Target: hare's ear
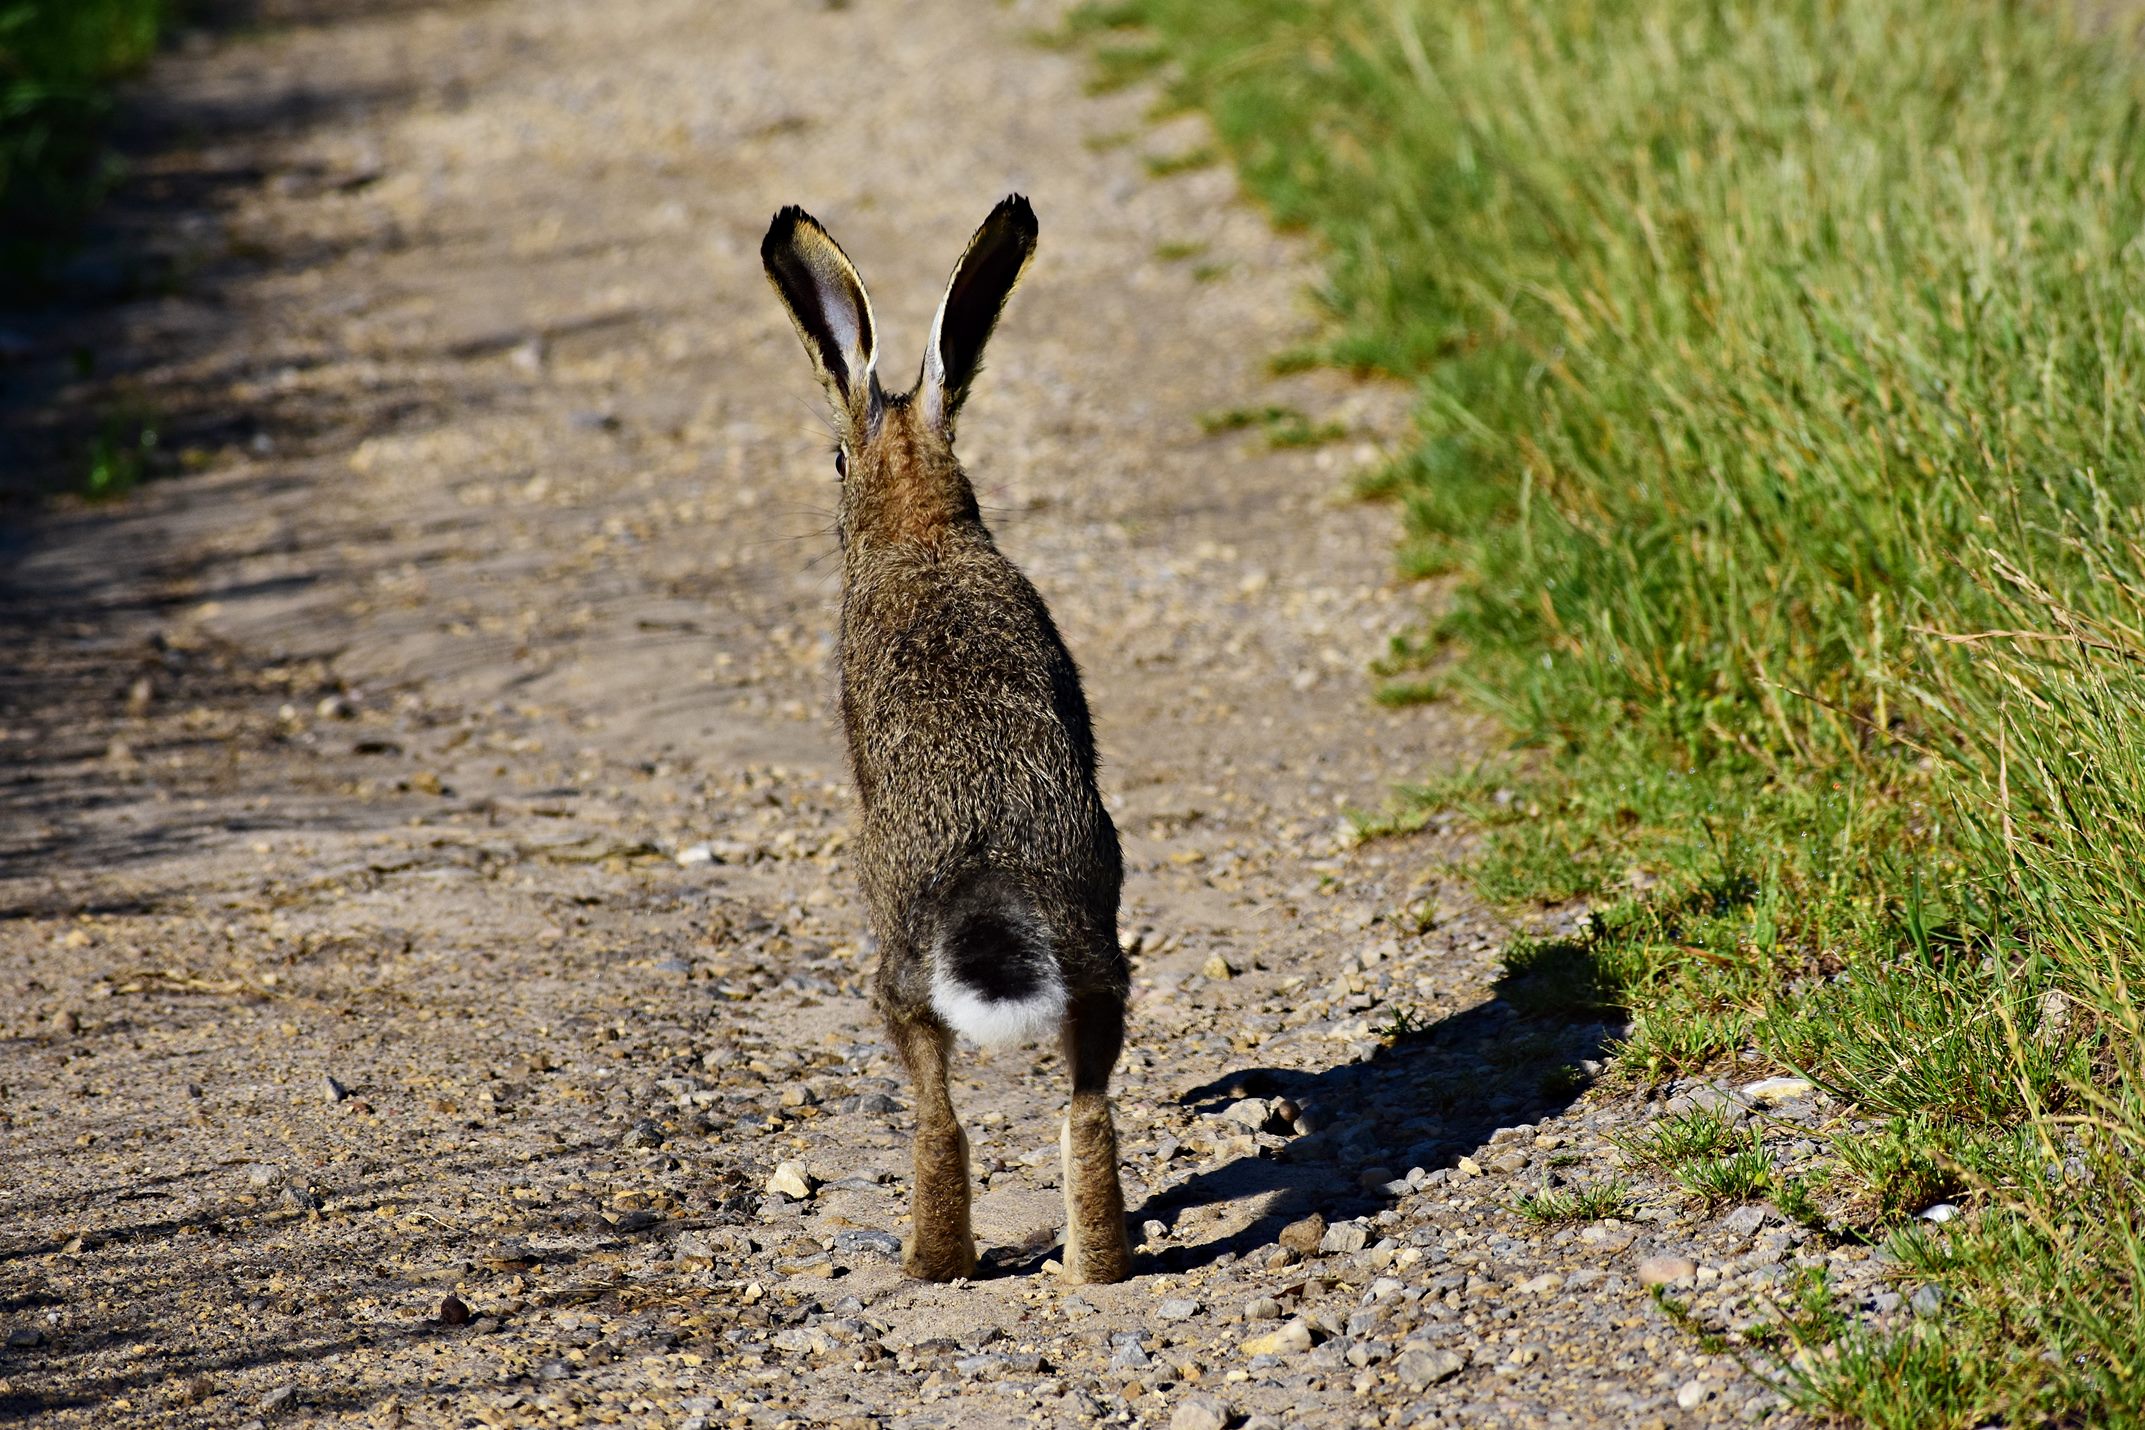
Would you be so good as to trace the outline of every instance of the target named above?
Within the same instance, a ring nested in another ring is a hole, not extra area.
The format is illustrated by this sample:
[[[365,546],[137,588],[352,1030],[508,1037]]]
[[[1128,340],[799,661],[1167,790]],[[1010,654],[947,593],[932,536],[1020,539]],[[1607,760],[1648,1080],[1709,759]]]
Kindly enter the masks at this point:
[[[949,431],[981,365],[981,355],[1003,306],[1035,251],[1039,228],[1029,200],[1016,194],[1004,199],[977,230],[953,272],[934,321],[918,388],[918,403],[925,421]]]
[[[870,301],[859,276],[841,248],[812,216],[792,205],[777,213],[764,239],[761,254],[767,274],[789,312],[819,376],[839,406],[850,407],[873,388],[876,353],[876,328]]]

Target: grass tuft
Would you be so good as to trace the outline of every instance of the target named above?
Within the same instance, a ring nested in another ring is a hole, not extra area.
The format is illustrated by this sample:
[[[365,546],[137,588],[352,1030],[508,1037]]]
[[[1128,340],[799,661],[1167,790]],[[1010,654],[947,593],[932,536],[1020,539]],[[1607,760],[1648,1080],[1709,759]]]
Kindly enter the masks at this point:
[[[1614,1181],[1583,1188],[1547,1189],[1520,1197],[1511,1208],[1526,1220],[1545,1225],[1598,1221],[1616,1215],[1629,1200],[1628,1188],[1622,1182]]]
[[[110,111],[112,86],[150,57],[167,14],[167,0],[0,0],[0,289],[21,293],[35,286],[58,248],[113,177],[100,144]]]

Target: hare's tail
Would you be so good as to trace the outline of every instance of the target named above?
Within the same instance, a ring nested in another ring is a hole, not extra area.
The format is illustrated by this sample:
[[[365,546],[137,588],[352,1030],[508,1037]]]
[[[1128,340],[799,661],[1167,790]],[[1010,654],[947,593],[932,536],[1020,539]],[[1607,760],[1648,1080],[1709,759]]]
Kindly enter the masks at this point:
[[[985,870],[963,880],[940,907],[937,934],[931,943],[931,1006],[949,1026],[981,1044],[1002,1044],[1032,1038],[1058,1028],[1064,1016],[1068,995],[1050,927],[1032,896],[1004,876]]]

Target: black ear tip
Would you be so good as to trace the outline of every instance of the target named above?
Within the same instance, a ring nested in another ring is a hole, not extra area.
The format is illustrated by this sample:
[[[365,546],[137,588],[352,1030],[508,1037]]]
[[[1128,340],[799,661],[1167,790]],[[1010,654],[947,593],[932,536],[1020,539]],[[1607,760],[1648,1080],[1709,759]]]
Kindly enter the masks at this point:
[[[807,211],[796,205],[788,205],[776,212],[761,246],[763,259],[792,240],[798,228],[806,226],[823,231],[822,227]]]
[[[1024,194],[1012,193],[1001,200],[994,211],[993,218],[1012,224],[1032,238],[1039,232],[1039,226],[1032,206]]]

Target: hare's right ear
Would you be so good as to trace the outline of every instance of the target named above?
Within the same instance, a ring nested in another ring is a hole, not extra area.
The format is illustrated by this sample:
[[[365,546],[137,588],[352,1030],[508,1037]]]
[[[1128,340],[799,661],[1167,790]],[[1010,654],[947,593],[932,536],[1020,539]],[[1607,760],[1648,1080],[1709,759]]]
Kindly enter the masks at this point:
[[[850,408],[874,388],[876,329],[870,301],[858,274],[840,247],[814,218],[797,206],[788,206],[777,213],[763,241],[761,253],[766,272],[790,314],[819,377],[839,407]]]

